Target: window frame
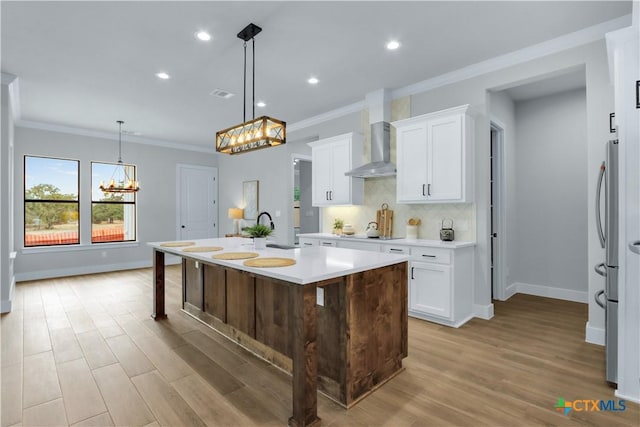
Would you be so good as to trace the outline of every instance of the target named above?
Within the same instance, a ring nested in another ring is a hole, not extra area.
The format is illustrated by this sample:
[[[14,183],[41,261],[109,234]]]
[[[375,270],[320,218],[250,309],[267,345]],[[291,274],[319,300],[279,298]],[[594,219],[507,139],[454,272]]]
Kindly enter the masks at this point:
[[[125,193],[123,194],[133,194],[133,201],[93,201],[93,189],[98,187],[98,182],[94,182],[93,165],[97,164],[113,166],[115,168],[121,164],[117,163],[91,160],[90,163],[91,186],[90,209],[90,221],[91,237],[90,244],[93,245],[112,244],[125,243],[133,243],[137,242],[138,232],[137,227],[138,223],[137,218],[138,213],[137,204],[137,192]],[[123,207],[129,205],[133,206],[133,239],[129,239],[93,242],[93,210],[95,204],[114,205],[123,205]],[[133,180],[137,181],[137,165],[128,163],[122,163],[124,167],[133,167]]]
[[[58,247],[79,246],[81,243],[81,213],[80,174],[81,172],[79,159],[75,159],[37,155],[23,154],[23,169],[22,173],[23,189],[23,240],[23,248],[39,248]],[[77,206],[78,222],[77,232],[78,236],[77,242],[71,243],[40,244],[32,245],[27,245],[27,203],[63,203],[74,204]],[[27,199],[27,158],[36,158],[63,161],[72,161],[76,163],[77,171],[76,194],[78,199],[74,200],[37,199]]]

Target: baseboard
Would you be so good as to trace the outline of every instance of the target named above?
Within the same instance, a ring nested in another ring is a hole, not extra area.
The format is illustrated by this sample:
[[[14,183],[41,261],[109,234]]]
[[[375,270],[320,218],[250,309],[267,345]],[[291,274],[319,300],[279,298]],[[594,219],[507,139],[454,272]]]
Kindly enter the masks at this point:
[[[516,283],[512,283],[514,284],[509,285],[505,288],[505,292],[504,301],[508,300],[510,298],[518,292],[518,287]]]
[[[492,304],[484,305],[474,304],[473,307],[474,316],[480,318],[487,320],[491,319],[494,315],[494,305]]]
[[[640,404],[640,395],[634,396],[624,395],[626,394],[620,393],[617,389],[614,393],[616,397],[629,401],[633,402],[637,404]]]
[[[151,260],[146,261],[142,261],[114,264],[96,265],[82,266],[69,268],[36,271],[25,273],[17,273],[15,279],[17,282],[62,277],[109,272],[142,268],[148,268],[152,266]],[[168,257],[165,261],[165,265],[179,264],[179,259],[177,256],[178,262]]]
[[[588,343],[595,344],[603,346],[605,345],[605,329],[601,328],[593,327],[587,321],[585,329],[585,341]]]
[[[540,285],[516,282],[510,286],[515,286],[518,293],[558,299],[582,303],[588,303],[588,292],[577,291],[573,290]]]

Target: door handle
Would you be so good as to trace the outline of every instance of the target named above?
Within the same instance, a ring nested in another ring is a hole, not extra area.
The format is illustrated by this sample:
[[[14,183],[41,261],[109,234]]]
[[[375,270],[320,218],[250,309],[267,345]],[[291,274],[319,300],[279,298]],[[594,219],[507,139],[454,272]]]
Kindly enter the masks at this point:
[[[632,252],[636,254],[640,254],[640,240],[635,240],[637,241],[631,242],[629,244],[629,248],[631,251]]]
[[[329,200],[329,194],[328,196],[329,192],[327,190],[325,193],[325,200],[329,201],[327,200]]]
[[[599,275],[603,277],[606,277],[607,275],[606,269],[601,269],[605,267],[605,263],[598,263],[594,268],[595,272]]]
[[[414,274],[414,267],[411,267],[411,280],[414,280],[415,279]]]
[[[186,225],[181,225],[181,229],[182,227],[184,230],[185,226]]]
[[[605,290],[604,289],[595,293],[594,298],[595,301],[597,305],[604,309],[606,308],[605,302],[604,304],[600,299],[600,296],[604,294],[605,292]]]
[[[332,200],[332,191],[333,190],[329,191],[329,200]]]
[[[422,186],[422,195],[425,196],[426,196],[425,190],[426,186],[424,183]]]
[[[427,184],[427,195],[430,196],[431,194],[430,195],[430,190],[431,184]]]

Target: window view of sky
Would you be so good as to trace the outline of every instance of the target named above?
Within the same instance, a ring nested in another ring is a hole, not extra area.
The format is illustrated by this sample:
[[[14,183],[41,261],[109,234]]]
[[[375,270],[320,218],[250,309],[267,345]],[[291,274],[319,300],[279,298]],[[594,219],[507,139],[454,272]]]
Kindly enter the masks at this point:
[[[74,160],[55,159],[35,157],[26,157],[25,163],[26,181],[26,189],[28,190],[33,187],[42,184],[51,184],[58,188],[62,194],[78,194],[78,162]]]

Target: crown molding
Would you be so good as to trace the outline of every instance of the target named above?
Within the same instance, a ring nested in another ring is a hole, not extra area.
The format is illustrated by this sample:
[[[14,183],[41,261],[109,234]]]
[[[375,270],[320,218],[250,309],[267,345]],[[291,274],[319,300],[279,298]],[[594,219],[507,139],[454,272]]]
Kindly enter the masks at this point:
[[[16,127],[50,131],[69,134],[99,138],[118,141],[118,134],[108,132],[62,125],[47,123],[25,120],[20,120],[15,123]],[[124,142],[167,148],[205,153],[213,155],[215,151],[212,147],[208,147],[190,144],[186,144],[143,137],[122,134],[122,139]]]
[[[556,38],[480,62],[391,91],[391,98],[396,99],[425,92],[444,86],[527,62],[566,50],[594,42],[603,39],[607,33],[631,25],[631,13],[618,18],[560,36]],[[355,112],[360,111],[366,107],[365,101],[345,106],[286,126],[288,131],[295,131]]]
[[[13,119],[15,121],[19,120],[21,113],[19,93],[19,80],[17,76],[12,74],[3,72],[1,75],[1,84],[7,86],[9,95],[9,102]]]

